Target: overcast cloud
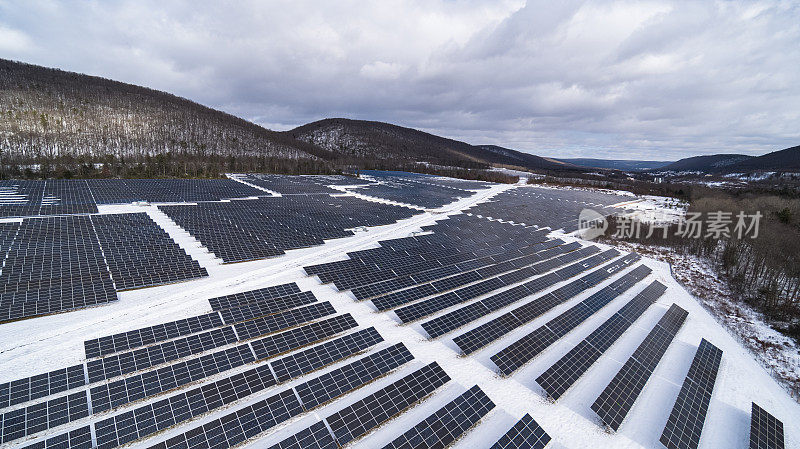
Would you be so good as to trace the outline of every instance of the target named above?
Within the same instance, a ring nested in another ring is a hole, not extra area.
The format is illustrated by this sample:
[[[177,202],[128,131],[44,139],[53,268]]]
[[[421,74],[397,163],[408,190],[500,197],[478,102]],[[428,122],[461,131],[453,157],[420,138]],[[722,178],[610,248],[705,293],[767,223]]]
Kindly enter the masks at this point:
[[[326,116],[386,121],[476,143],[492,143],[548,156],[662,160],[720,152],[758,154],[800,144],[800,2],[716,2],[670,1],[641,2],[384,0],[377,2],[341,1],[232,2],[178,1],[0,1],[0,57],[96,75],[168,91],[281,131]]]

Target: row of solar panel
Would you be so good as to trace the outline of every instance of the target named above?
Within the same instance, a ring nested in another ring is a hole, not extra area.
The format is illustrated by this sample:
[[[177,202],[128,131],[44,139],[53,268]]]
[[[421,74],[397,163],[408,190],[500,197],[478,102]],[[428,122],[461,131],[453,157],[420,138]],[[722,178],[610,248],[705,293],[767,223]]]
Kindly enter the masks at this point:
[[[629,301],[613,315],[538,377],[535,381],[543,387],[548,396],[554,400],[558,400],[603,354],[666,290],[665,286],[657,281],[654,281]]]
[[[420,323],[430,338],[435,338],[454,330],[490,313],[514,303],[568,278],[568,274],[572,272],[572,268],[568,267],[557,270],[528,281],[526,279],[589,256],[591,257],[572,265],[587,268],[617,255],[615,252],[592,255],[600,250],[594,246],[588,246],[561,256],[556,259],[535,264],[516,272],[512,276],[506,275],[500,277],[509,283],[527,281],[521,284],[495,294],[481,300]]]
[[[96,204],[130,203],[137,201],[162,202],[187,202],[208,201],[264,195],[264,192],[233,180],[165,179],[88,179],[84,180],[0,180],[0,190],[3,194],[0,200],[0,217],[97,213]]]
[[[473,214],[502,219],[520,223],[553,229],[563,229],[567,232],[571,232],[577,229],[579,213],[584,209],[592,209],[604,215],[610,214],[616,211],[611,205],[627,201],[630,199],[616,195],[596,192],[543,189],[530,186],[500,192],[488,201],[483,202],[469,208],[468,212]]]
[[[648,267],[641,265],[633,270],[549,321],[544,325],[534,330],[490,357],[497,366],[502,374],[509,375],[539,354],[628,289],[637,282],[646,277],[652,271]]]
[[[686,311],[674,303],[665,313],[590,407],[599,416],[603,424],[614,431],[618,430],[625,418],[629,412],[688,315]]]
[[[489,271],[483,274],[479,271],[475,272],[477,276],[456,276],[454,280],[443,285],[432,284],[437,291],[442,291],[469,284],[457,289],[395,310],[396,315],[405,323],[416,320],[498,289],[507,287],[529,278],[578,259],[595,251],[590,249],[564,253],[562,252],[577,249],[579,245],[564,245],[531,255],[533,257],[523,257],[520,263],[511,265],[512,269],[507,271],[505,266],[496,271]],[[527,289],[524,283],[522,288]]]
[[[13,238],[4,238],[4,266],[0,276],[0,320],[12,320],[116,301],[116,291],[174,282],[206,276],[207,271],[188,255],[145,213],[55,217],[26,219],[16,225]],[[4,229],[4,234],[11,235],[11,227]]]
[[[463,353],[469,354],[482,348],[556,307],[611,276],[617,271],[639,259],[637,254],[629,254],[602,267],[570,283],[532,300],[453,338],[453,341]],[[531,291],[540,291],[559,281],[578,274],[582,271],[619,255],[618,251],[612,249],[596,255],[551,274],[529,281],[525,286]]]
[[[310,307],[288,310],[296,305],[284,301],[285,309],[271,310],[280,313],[244,323],[237,323],[233,329],[239,328],[239,335],[229,327],[209,332],[198,333],[220,325],[219,312],[163,324],[86,342],[87,355],[96,349],[101,356],[120,351],[142,348],[134,351],[121,353],[104,359],[92,360],[87,364],[87,374],[84,378],[84,367],[81,365],[0,385],[0,397],[6,405],[18,404],[85,385],[85,379],[92,383],[106,378],[161,364],[192,353],[200,352],[243,339],[271,333],[335,313],[329,303],[320,303]],[[214,359],[207,362],[218,367],[225,352],[213,354]],[[146,345],[185,335],[190,336],[162,344],[141,348]],[[287,284],[274,288],[261,289],[261,293],[270,291],[275,293],[288,288]],[[239,347],[226,352],[252,354],[248,346],[245,352]],[[190,363],[203,365],[204,358],[190,360]],[[101,341],[107,343],[105,352],[99,350]],[[308,294],[312,303],[317,300],[310,292],[303,292]],[[143,376],[155,376],[158,372],[149,372]],[[224,358],[230,358],[234,354],[228,354]],[[163,383],[175,383],[173,379]],[[157,335],[157,330],[165,330]]]
[[[361,200],[351,196],[301,195],[236,201],[221,203],[202,203],[195,205],[159,206],[162,211],[226,263],[260,259],[282,254],[287,250],[323,244],[325,239],[339,238],[353,235],[350,229],[362,226],[372,226],[388,224],[412,216],[414,212],[407,208]]]
[[[184,319],[87,341],[85,343],[87,359],[93,358],[128,350],[222,326],[223,322],[220,318],[219,311],[201,316]],[[223,305],[246,304],[251,302],[247,319],[279,312],[303,305],[315,302],[316,298],[309,292],[303,292],[299,295],[291,294],[299,291],[295,283],[289,283],[212,299],[208,301],[219,310]],[[0,398],[4,398],[10,404],[20,403],[42,396],[37,396],[42,387],[29,387],[40,382],[37,377],[22,379],[13,383],[0,385]],[[230,324],[239,321],[233,316],[243,317],[244,313],[240,311],[229,312],[223,309],[222,313],[226,316],[225,323]],[[67,390],[59,384],[55,386],[46,386],[50,394]],[[79,364],[77,382],[83,385],[83,368]],[[261,313],[254,312],[258,307]]]
[[[91,393],[92,413],[98,413],[180,387],[207,377],[255,361],[249,346],[244,345],[199,358],[189,360],[160,369],[92,388]],[[302,375],[373,346],[383,340],[374,328],[369,328],[299,352],[246,372],[244,376],[250,382],[254,376],[258,379],[266,377],[274,381],[273,372],[279,376],[277,383]],[[0,424],[4,441],[9,441],[88,416],[87,394],[82,391],[69,396],[69,401],[83,407],[63,418],[57,414],[44,413],[44,417],[53,421],[42,424],[37,414],[42,406],[46,410],[60,404],[66,397],[19,409],[0,416]],[[312,343],[354,327],[355,323],[351,318],[342,326],[328,329],[328,333],[315,335],[306,339]],[[107,425],[112,419],[117,429],[138,413],[141,408],[98,422]],[[221,359],[220,354],[228,358],[223,364],[215,364]],[[297,349],[308,343],[300,342],[289,350]],[[211,387],[206,386],[189,391],[202,391]],[[126,433],[124,438],[130,438],[131,434]],[[239,378],[233,375],[232,381]],[[252,381],[249,388],[253,387]]]

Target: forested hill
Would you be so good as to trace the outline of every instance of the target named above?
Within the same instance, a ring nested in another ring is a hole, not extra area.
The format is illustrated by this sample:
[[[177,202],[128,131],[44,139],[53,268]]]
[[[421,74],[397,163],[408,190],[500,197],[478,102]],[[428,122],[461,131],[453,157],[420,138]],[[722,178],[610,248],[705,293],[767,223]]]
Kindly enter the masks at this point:
[[[97,163],[108,159],[109,154],[116,159],[141,162],[160,154],[171,154],[169,163],[208,165],[209,160],[229,161],[239,159],[239,164],[255,163],[264,164],[266,158],[282,161],[306,161],[310,164],[332,156],[321,148],[293,139],[283,133],[272,131],[231,115],[164,92],[101,78],[0,59],[0,150],[5,162],[26,164],[69,159]]]
[[[382,122],[346,119],[342,118],[329,118],[303,125],[287,132],[291,137],[316,145],[345,157],[359,158],[369,160],[407,160],[427,162],[433,164],[467,167],[502,165],[544,170],[567,170],[577,168],[571,165],[529,154],[496,146],[478,146],[413,129]]]
[[[721,154],[686,158],[660,168],[660,170],[685,171],[699,171],[709,173],[729,173],[759,171],[781,171],[796,172],[800,171],[800,146],[793,147],[771,152],[758,157],[736,154]]]

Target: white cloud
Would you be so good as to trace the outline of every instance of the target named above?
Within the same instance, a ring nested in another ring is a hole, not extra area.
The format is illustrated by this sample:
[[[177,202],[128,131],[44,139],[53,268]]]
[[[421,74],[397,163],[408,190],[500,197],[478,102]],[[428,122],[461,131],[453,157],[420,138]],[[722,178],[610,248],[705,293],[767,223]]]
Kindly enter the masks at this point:
[[[798,1],[776,3],[652,1],[557,2],[410,0],[316,2],[308,0],[267,2],[247,0],[231,5],[208,1],[123,0],[111,2],[0,2],[0,51],[28,62],[103,76],[169,91],[281,130],[323,117],[340,116],[394,122],[477,143],[495,143],[546,155],[657,159],[713,152],[765,152],[800,143],[800,26]]]
[[[25,33],[15,29],[6,27],[0,24],[0,51],[9,54],[19,54],[31,50],[33,47],[31,40]]]
[[[362,66],[359,72],[363,77],[374,79],[390,80],[399,78],[408,67],[402,64],[379,61],[374,62]]]

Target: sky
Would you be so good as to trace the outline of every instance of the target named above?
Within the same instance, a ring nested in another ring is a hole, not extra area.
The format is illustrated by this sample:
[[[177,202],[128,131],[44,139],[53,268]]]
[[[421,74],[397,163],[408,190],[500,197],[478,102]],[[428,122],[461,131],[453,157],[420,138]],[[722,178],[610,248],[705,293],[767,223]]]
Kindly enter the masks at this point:
[[[495,144],[544,156],[655,160],[674,160],[689,156],[720,153],[762,154],[800,144],[800,1],[662,1],[612,2],[490,0],[272,1],[151,1],[76,1],[0,0],[0,57],[104,77],[166,91],[233,114],[272,129],[283,130],[330,116],[390,122],[477,144]]]

